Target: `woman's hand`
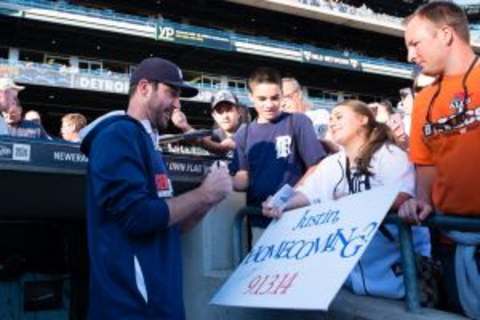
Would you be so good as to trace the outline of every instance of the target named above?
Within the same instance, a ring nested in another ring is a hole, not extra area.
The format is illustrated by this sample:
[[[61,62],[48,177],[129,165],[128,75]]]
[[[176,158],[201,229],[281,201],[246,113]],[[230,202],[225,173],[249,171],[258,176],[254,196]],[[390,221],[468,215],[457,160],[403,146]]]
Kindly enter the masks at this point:
[[[267,217],[271,218],[278,219],[282,216],[283,212],[283,209],[277,207],[272,205],[271,196],[269,196],[266,201],[265,200],[262,204],[262,214]]]

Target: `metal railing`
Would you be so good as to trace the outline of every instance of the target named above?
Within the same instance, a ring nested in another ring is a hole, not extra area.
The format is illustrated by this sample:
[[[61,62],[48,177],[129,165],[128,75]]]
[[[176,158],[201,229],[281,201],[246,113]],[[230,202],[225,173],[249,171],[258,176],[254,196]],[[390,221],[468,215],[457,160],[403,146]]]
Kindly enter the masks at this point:
[[[406,223],[395,214],[389,214],[385,220],[386,223],[394,223],[398,226],[400,233],[400,247],[402,259],[402,263],[404,268],[404,279],[406,291],[405,297],[406,307],[409,312],[419,312],[421,308],[419,300],[419,294],[417,280],[417,276],[411,231],[411,226]],[[421,224],[430,228],[439,228],[442,230],[455,230],[467,232],[480,232],[480,219],[476,218],[459,216],[449,216],[437,214],[436,215],[432,215]]]
[[[419,287],[417,281],[417,274],[411,229],[411,225],[406,223],[394,212],[390,212],[385,219],[384,223],[397,225],[399,229],[400,249],[404,273],[405,295],[405,302],[407,311],[413,313],[419,313],[421,309],[419,294]],[[455,230],[467,232],[480,232],[480,219],[476,218],[457,216],[449,216],[436,214],[431,216],[421,224],[430,228],[440,228],[443,230]],[[262,215],[261,210],[256,207],[247,207],[241,208],[235,217],[233,235],[233,252],[234,266],[239,265],[247,253],[245,245],[245,231],[244,222],[247,216],[252,215]]]

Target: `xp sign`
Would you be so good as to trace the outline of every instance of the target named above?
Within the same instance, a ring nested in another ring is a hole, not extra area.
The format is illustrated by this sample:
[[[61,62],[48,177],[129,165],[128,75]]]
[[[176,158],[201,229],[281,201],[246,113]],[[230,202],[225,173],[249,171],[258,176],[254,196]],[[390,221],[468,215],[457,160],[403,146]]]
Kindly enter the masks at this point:
[[[174,41],[175,39],[175,30],[173,27],[165,26],[159,26],[158,29],[158,35],[159,39],[169,41]]]

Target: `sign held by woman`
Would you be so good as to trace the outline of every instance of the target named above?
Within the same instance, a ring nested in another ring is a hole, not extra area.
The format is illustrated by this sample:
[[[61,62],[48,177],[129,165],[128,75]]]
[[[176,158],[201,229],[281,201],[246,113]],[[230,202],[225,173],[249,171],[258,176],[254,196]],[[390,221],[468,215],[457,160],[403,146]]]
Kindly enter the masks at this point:
[[[386,186],[345,197],[336,201],[330,201],[293,210],[279,219],[272,222],[254,247],[212,300],[213,304],[233,306],[291,309],[327,310],[331,302],[367,247],[392,204],[399,191],[397,186]]]

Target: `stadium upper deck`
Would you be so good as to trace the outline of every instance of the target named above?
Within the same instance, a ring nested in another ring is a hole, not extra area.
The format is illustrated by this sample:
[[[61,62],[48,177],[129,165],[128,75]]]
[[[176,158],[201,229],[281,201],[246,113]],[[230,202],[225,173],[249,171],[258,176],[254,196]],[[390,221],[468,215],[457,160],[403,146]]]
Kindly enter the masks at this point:
[[[427,1],[419,0],[397,1],[396,2],[384,1],[365,1],[353,0],[341,1],[319,0],[264,0],[260,1],[244,0],[228,0],[231,2],[279,12],[340,25],[347,25],[352,28],[399,37],[403,35],[402,19],[412,13],[415,8]],[[480,19],[480,4],[473,1],[468,1],[457,0],[458,3],[465,3],[464,7],[469,17],[471,23],[472,39],[472,44],[477,50],[480,49],[480,26],[478,22]]]

